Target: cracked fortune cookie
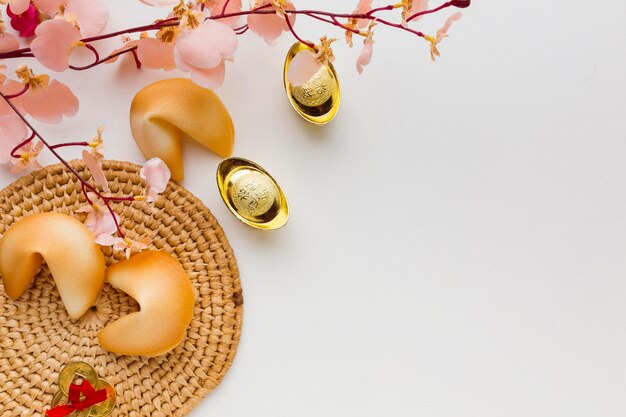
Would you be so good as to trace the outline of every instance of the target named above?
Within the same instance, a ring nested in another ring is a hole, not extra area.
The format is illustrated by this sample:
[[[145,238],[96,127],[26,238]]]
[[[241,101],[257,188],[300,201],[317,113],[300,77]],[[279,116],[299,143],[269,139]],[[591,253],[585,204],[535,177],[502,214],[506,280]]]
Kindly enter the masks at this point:
[[[139,148],[147,160],[159,156],[170,168],[173,180],[181,181],[184,177],[181,139],[187,136],[201,144],[221,157],[229,157],[232,153],[234,142],[234,127],[230,115],[217,95],[212,91],[196,85],[190,79],[176,78],[156,82],[145,87],[133,99],[130,111],[130,125],[132,134]]]
[[[129,314],[107,325],[98,335],[101,346],[111,352],[123,355],[137,355],[151,357],[162,355],[173,349],[181,342],[192,319],[195,301],[195,291],[188,276],[178,261],[168,254],[160,251],[143,251],[126,260],[110,266],[106,273],[106,281],[115,288],[124,292],[137,301],[140,307],[140,311]]]
[[[47,212],[29,216],[12,225],[4,234],[0,242],[0,271],[5,291],[9,297],[15,300],[25,292],[45,261],[54,280],[62,301],[71,319],[78,319],[94,304],[103,285],[105,276],[105,262],[104,257],[91,232],[85,225],[71,216],[54,212]]]

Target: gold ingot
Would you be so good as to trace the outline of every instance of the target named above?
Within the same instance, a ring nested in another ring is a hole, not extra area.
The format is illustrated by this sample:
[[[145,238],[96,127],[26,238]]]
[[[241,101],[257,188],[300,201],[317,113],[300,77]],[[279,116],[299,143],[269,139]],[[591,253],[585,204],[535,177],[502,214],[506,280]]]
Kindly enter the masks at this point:
[[[60,405],[66,405],[69,401],[68,396],[59,390],[53,397],[51,404],[52,408],[56,407]],[[88,417],[90,412],[89,409],[84,409],[86,410],[78,411],[79,410],[73,411],[70,415],[70,417]]]
[[[286,198],[278,182],[265,170],[254,162],[241,158],[228,158],[220,163],[217,170],[217,181],[221,196],[227,207],[239,220],[252,227],[265,230],[273,230],[284,226],[288,219],[289,211]]]
[[[85,362],[71,362],[61,370],[58,380],[60,391],[67,396],[69,392],[70,383],[71,385],[77,377],[83,378],[89,382],[94,387],[98,381],[98,375],[94,368]]]
[[[292,60],[300,51],[309,50],[317,54],[316,50],[300,42],[296,42],[290,49],[286,57],[284,67],[284,83],[287,96],[291,104],[298,114],[308,121],[314,124],[321,125],[328,123],[335,117],[339,108],[341,95],[340,92],[340,86],[334,66],[330,63],[321,67],[314,76],[305,83],[298,86],[293,86],[287,79],[287,74]]]
[[[107,400],[101,403],[95,405],[90,408],[89,417],[104,417],[108,416],[112,412],[115,407],[116,403],[116,396],[114,388],[105,380],[99,379],[95,387],[96,391],[100,390],[105,389],[107,393]]]

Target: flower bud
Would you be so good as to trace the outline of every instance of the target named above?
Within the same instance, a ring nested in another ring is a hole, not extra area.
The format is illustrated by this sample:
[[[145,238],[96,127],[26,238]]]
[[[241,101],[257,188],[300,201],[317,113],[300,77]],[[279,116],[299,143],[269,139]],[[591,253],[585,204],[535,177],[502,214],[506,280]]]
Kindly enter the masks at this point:
[[[459,8],[466,8],[470,6],[471,0],[453,0],[449,3],[453,6]]]

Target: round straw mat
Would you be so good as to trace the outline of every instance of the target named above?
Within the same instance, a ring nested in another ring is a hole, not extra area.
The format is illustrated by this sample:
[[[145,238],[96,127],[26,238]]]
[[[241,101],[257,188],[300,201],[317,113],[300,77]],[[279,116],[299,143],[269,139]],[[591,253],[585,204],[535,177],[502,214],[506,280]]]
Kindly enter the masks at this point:
[[[167,355],[154,358],[115,355],[102,349],[96,335],[106,324],[139,309],[134,300],[106,284],[95,306],[77,321],[69,319],[47,268],[43,267],[30,288],[16,301],[10,300],[0,285],[0,417],[27,416],[42,416],[49,408],[54,393],[58,390],[57,377],[62,367],[73,361],[84,361],[92,365],[102,377],[114,385],[118,398],[112,417],[153,417],[185,415],[207,394],[219,384],[234,359],[242,327],[243,299],[236,261],[222,229],[210,212],[197,198],[172,181],[154,204],[135,202],[113,204],[114,209],[121,217],[121,227],[131,239],[148,236],[151,240],[150,248],[164,250],[177,258],[188,274],[198,294],[193,318],[184,341]],[[15,222],[33,213],[53,211],[71,214],[84,203],[79,181],[59,163],[23,177],[0,192],[0,235]],[[126,162],[108,161],[103,166],[113,194],[125,195],[142,194],[144,181],[138,175],[140,167]],[[108,265],[122,259],[123,254],[103,248]],[[88,176],[82,163],[74,160],[71,164],[86,180]]]

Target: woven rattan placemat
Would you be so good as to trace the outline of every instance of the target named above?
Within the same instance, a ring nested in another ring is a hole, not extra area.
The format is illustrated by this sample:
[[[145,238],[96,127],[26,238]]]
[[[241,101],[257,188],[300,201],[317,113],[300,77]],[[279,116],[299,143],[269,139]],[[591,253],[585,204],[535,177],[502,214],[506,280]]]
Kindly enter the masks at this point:
[[[71,361],[84,361],[95,367],[100,376],[114,385],[119,401],[111,417],[153,417],[185,415],[207,394],[219,384],[230,366],[235,356],[242,325],[243,300],[236,260],[221,227],[206,207],[183,187],[171,182],[155,203],[113,204],[114,210],[123,217],[122,227],[130,238],[146,236],[151,238],[151,249],[164,250],[177,258],[188,274],[198,293],[193,319],[183,342],[169,354],[155,358],[120,356],[104,351],[98,343],[97,332],[108,323],[139,308],[134,300],[106,284],[95,306],[78,321],[70,321],[47,269],[43,268],[28,291],[17,302],[9,299],[0,284],[0,417],[27,416],[43,416],[58,388],[57,377],[61,368]],[[71,214],[84,203],[79,182],[59,163],[23,177],[0,192],[0,235],[12,224],[31,214],[52,211]],[[103,167],[113,193],[128,195],[141,193],[144,185],[138,174],[140,167],[126,162],[106,161]],[[104,248],[107,264],[120,260],[123,255]],[[81,162],[73,161],[72,165],[84,178],[88,177]]]

